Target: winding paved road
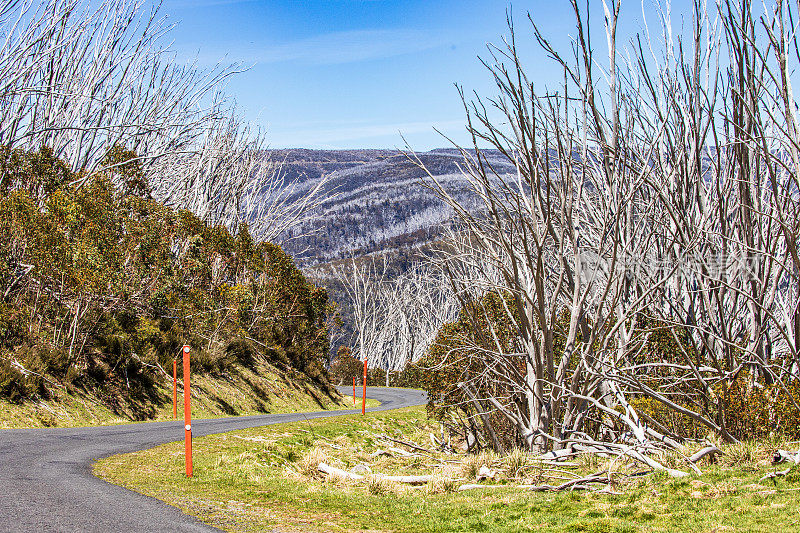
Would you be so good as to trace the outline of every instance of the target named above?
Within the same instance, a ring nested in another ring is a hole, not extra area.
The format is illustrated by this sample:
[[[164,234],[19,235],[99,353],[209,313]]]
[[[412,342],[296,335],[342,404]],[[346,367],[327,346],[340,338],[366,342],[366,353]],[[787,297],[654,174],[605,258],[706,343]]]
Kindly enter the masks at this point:
[[[41,532],[46,531],[75,532],[199,532],[218,531],[158,500],[112,485],[93,476],[91,472],[92,464],[96,459],[111,455],[145,449],[164,443],[183,439],[183,421],[170,421],[99,427],[77,428],[0,430],[0,532]],[[349,410],[291,414],[271,414],[219,419],[193,420],[193,433],[196,437],[259,426],[360,412]],[[422,404],[425,400],[424,393],[411,390],[369,387],[366,396],[382,401],[381,405],[367,410],[377,411]]]

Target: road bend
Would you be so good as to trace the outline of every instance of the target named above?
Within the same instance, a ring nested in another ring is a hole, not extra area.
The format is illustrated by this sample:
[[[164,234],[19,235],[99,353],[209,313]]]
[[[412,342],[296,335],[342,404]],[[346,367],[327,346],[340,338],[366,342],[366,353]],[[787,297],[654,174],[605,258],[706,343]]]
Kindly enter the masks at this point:
[[[184,435],[183,421],[179,420],[98,427],[0,430],[0,531],[15,532],[128,532],[196,532],[219,531],[160,501],[108,483],[92,475],[93,461],[107,456],[150,448],[168,442],[182,440]],[[285,414],[269,414],[226,418],[193,420],[192,429],[195,437],[261,426],[355,413],[361,413],[359,409]],[[415,390],[368,387],[367,397],[381,401],[380,406],[367,409],[371,412],[423,404],[426,400],[423,392]],[[342,386],[341,393],[350,394],[351,388]]]

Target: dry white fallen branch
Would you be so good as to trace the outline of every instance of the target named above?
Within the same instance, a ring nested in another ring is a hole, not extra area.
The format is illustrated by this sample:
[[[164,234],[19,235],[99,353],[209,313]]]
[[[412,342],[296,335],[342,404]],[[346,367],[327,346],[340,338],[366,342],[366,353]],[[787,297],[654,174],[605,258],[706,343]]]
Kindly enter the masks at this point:
[[[610,443],[595,441],[585,441],[582,443],[573,443],[572,448],[577,451],[587,454],[593,454],[599,457],[608,457],[624,455],[642,463],[653,469],[663,471],[674,477],[680,478],[689,476],[690,474],[683,471],[670,468],[663,465],[645,453],[642,453],[633,446],[616,443]],[[690,463],[697,472],[700,471]]]
[[[491,484],[464,484],[459,486],[458,491],[463,491],[475,489],[514,488],[540,492],[558,491],[567,489],[574,490],[591,490],[590,483],[595,483],[608,484],[609,482],[604,472],[585,477],[571,480],[559,485],[513,485]],[[599,492],[604,492],[612,494],[621,494],[612,491],[606,486]]]
[[[608,481],[605,477],[588,476],[588,477],[569,481],[560,485],[514,485],[492,484],[464,484],[458,487],[457,492],[475,489],[514,488],[538,492],[552,492],[564,490],[592,490],[588,483],[603,483],[607,485]],[[600,492],[615,494],[622,494],[616,492],[610,491],[606,485]]]
[[[565,490],[591,490],[589,483],[600,483],[607,484],[609,480],[605,477],[597,476],[587,476],[587,477],[569,481],[557,486],[547,484],[543,485],[522,487],[530,491],[539,492],[553,492]]]
[[[759,479],[759,481],[763,481],[767,479],[773,479],[777,477],[785,476],[791,471],[791,467],[784,470],[780,471],[771,472],[763,476]]]
[[[607,475],[607,471],[603,471],[588,476],[568,481],[558,486],[556,490],[563,490],[569,488],[573,488],[577,486],[583,486],[589,483],[598,483],[607,484],[609,483],[609,479]]]
[[[374,474],[374,476],[389,481],[414,485],[427,483],[430,479],[432,475],[406,476],[392,476],[380,474]],[[360,481],[364,480],[365,476],[363,475],[357,474],[335,467],[329,465],[325,463],[319,463],[318,470],[329,475],[337,475],[351,480]]]
[[[391,447],[390,446],[389,451],[401,456],[406,457],[412,457],[419,456],[419,454],[415,454],[395,447]]]
[[[557,450],[553,450],[541,455],[537,456],[535,459],[550,461],[563,461],[570,457],[577,455],[580,453],[573,450],[573,448],[571,445],[566,448],[561,449]]]
[[[561,467],[572,467],[579,466],[579,463],[572,461],[556,461],[537,458],[532,458],[536,465],[548,466]]]
[[[608,458],[615,454],[610,450],[606,448],[601,448],[594,446],[588,446],[576,443],[572,443],[572,448],[576,453],[578,455],[596,455],[602,458]]]
[[[552,492],[564,490],[567,488],[572,491],[577,490],[589,490],[592,488],[588,485],[584,484],[575,484],[565,488],[561,486],[542,485],[540,486],[529,487],[528,490],[536,492]]]
[[[484,465],[479,468],[476,478],[476,480],[479,481],[486,479],[493,479],[497,476],[497,471],[489,468]]]
[[[431,442],[436,449],[443,453],[454,454],[455,452],[450,442],[449,436],[446,443],[444,440],[444,425],[443,427],[442,440],[439,439],[432,433],[429,434]]]
[[[391,476],[379,474],[378,476],[383,479],[396,482],[409,484],[414,485],[423,484],[429,482],[431,478],[431,475],[405,476]]]
[[[66,417],[61,414],[60,414],[53,408],[48,405],[45,402],[41,401],[37,404],[37,408],[43,409],[49,412],[54,416],[59,419],[63,419]]]
[[[724,453],[715,446],[711,445],[704,448],[692,455],[687,459],[689,463],[695,464],[707,455],[711,455],[712,459],[717,454],[722,455],[720,454]]]
[[[329,465],[325,463],[319,463],[317,467],[319,471],[329,475],[336,475],[348,479],[359,481],[363,480],[364,476],[359,474],[355,474],[351,472],[335,467]]]
[[[387,456],[391,457],[393,455],[390,451],[381,449],[378,450],[370,454],[370,458],[376,458],[382,456]]]
[[[620,449],[622,453],[645,464],[650,467],[656,470],[664,471],[672,477],[680,478],[689,476],[689,473],[683,471],[670,468],[665,466],[646,455],[640,453],[632,448],[626,447]]]
[[[376,436],[377,438],[397,443],[418,451],[430,454],[434,454],[435,452],[429,449],[423,447],[413,442],[403,440],[394,438],[387,435],[382,434]]]
[[[463,484],[458,487],[457,491],[463,491],[475,489],[490,489],[507,487],[514,487],[510,485],[490,484]]]
[[[29,375],[33,375],[39,377],[49,383],[59,388],[64,388],[62,384],[56,382],[51,380],[44,375],[31,370],[22,365],[19,361],[14,358],[12,358],[10,365],[15,368],[25,376]]]
[[[794,452],[783,450],[777,450],[773,456],[773,464],[777,464],[790,461],[796,464],[800,463],[800,451]]]

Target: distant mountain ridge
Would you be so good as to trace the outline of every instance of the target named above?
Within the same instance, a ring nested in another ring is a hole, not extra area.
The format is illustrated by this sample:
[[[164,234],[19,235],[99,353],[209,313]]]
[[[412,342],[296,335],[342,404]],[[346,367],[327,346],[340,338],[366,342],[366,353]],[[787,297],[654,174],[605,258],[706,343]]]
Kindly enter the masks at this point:
[[[330,194],[305,222],[284,237],[283,248],[303,263],[310,264],[338,259],[352,254],[360,255],[387,248],[420,245],[436,237],[440,226],[450,218],[452,213],[432,191],[424,186],[425,173],[412,158],[416,158],[456,196],[465,201],[469,196],[461,170],[462,156],[456,149],[443,149],[407,154],[397,150],[332,150],[285,149],[269,151],[271,160],[282,165],[281,171],[287,184],[297,179],[298,185],[295,195],[307,192],[326,177],[328,182],[322,194]],[[513,172],[513,166],[498,153],[487,152],[499,172]]]

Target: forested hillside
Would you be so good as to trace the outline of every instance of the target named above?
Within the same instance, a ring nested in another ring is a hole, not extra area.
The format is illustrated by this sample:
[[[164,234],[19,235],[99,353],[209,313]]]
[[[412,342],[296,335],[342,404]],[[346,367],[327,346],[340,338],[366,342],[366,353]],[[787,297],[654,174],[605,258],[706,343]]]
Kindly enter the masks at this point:
[[[37,151],[3,150],[0,161],[0,324],[0,396],[14,402],[48,398],[54,391],[92,391],[112,411],[140,418],[153,414],[153,404],[172,403],[157,387],[171,376],[172,364],[183,344],[191,345],[193,369],[207,375],[230,377],[230,373],[265,365],[303,381],[312,380],[319,389],[332,396],[323,363],[328,350],[328,321],[331,308],[326,291],[310,284],[281,247],[267,242],[255,243],[245,223],[233,234],[222,226],[210,226],[188,211],[171,209],[152,199],[140,164],[133,153],[116,146],[107,154],[109,170],[90,175],[73,172],[46,147]]]
[[[448,190],[464,203],[474,202],[474,196],[469,191],[460,169],[464,157],[460,151],[452,149],[437,149],[429,152],[405,153],[395,150],[324,150],[293,149],[269,151],[270,159],[280,167],[284,182],[294,184],[293,195],[305,194],[323,182],[321,201],[305,220],[283,235],[287,251],[307,265],[390,249],[415,247],[438,238],[441,225],[451,219],[453,212],[423,182],[427,174],[423,167],[447,184]],[[488,151],[498,173],[514,172],[513,166],[496,152]]]

